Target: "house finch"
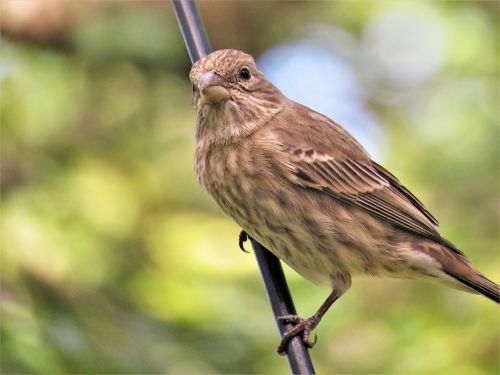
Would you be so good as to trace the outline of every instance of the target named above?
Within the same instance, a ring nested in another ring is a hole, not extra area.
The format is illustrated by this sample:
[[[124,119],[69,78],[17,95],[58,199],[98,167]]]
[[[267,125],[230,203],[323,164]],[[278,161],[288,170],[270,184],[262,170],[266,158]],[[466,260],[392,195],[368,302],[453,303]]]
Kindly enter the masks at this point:
[[[227,49],[214,52],[195,63],[190,72],[197,115],[195,168],[200,183],[216,201],[223,211],[234,219],[244,230],[239,243],[245,239],[245,233],[262,244],[301,275],[315,283],[328,283],[333,291],[315,314],[306,320],[293,315],[280,318],[296,325],[284,335],[278,350],[282,354],[293,335],[302,334],[305,344],[313,346],[310,334],[328,309],[351,285],[351,276],[364,275],[433,280],[461,290],[479,293],[499,303],[499,286],[486,278],[472,267],[463,253],[439,234],[437,221],[418,199],[400,183],[396,177],[371,159],[365,150],[346,130],[330,119],[285,97],[258,69],[252,57],[240,51]]]

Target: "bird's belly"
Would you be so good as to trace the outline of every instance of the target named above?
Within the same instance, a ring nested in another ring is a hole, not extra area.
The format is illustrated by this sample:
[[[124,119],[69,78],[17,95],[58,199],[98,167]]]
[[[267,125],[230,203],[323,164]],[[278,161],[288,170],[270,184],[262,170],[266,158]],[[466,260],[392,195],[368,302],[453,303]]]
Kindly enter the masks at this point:
[[[256,195],[228,196],[216,198],[225,212],[234,218],[249,235],[267,248],[297,272],[314,283],[329,284],[342,275],[377,274],[383,272],[383,265],[378,265],[373,250],[378,247],[376,238],[378,231],[374,229],[371,233],[362,229],[350,210],[330,197],[321,205],[322,193],[317,196],[303,195],[299,188],[291,187],[287,191],[271,188],[259,191]]]
[[[378,220],[371,223],[372,218],[366,214],[367,221],[357,221],[358,217],[340,204],[336,212],[327,218],[316,218],[308,213],[290,216],[282,215],[273,215],[273,211],[260,207],[265,218],[257,221],[239,217],[233,217],[246,232],[305,278],[317,284],[335,284],[337,279],[344,279],[345,275],[352,276],[362,275],[420,279],[425,278],[432,280],[440,274],[433,261],[426,255],[412,249],[411,241],[398,241],[392,244],[387,240],[386,230],[391,231],[390,227],[381,230]],[[352,219],[346,222],[346,216]],[[366,215],[362,212],[361,217]]]
[[[302,276],[311,281],[318,284],[330,284],[332,280],[333,275],[337,273],[345,273],[344,267],[341,266],[340,262],[335,260],[337,256],[335,250],[321,251],[327,247],[319,247],[317,243],[307,236],[302,233],[302,228],[298,226],[296,222],[276,221],[270,219],[260,223],[256,226],[251,223],[242,222],[241,226],[246,230],[249,235],[260,243]]]

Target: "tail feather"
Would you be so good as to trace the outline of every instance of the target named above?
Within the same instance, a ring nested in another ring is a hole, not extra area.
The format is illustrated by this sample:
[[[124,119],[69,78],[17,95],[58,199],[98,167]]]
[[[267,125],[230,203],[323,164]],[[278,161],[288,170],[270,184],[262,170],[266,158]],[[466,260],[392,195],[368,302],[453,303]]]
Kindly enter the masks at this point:
[[[478,273],[475,274],[474,277],[466,277],[462,275],[449,272],[445,272],[450,276],[454,278],[474,291],[488,298],[497,303],[500,303],[500,288],[497,284]]]
[[[454,287],[463,286],[458,288],[465,290],[478,293],[488,298],[497,303],[500,303],[500,287],[494,282],[488,279],[476,270],[471,265],[463,253],[458,252],[448,246],[443,246],[434,242],[426,242],[420,249],[436,260],[440,265],[443,272],[458,282],[454,285],[447,284]]]

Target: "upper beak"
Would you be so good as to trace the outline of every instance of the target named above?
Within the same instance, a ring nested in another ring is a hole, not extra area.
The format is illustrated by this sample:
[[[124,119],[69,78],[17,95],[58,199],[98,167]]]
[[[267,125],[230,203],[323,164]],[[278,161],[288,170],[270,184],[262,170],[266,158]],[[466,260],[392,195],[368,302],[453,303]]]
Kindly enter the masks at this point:
[[[201,104],[210,103],[217,103],[230,98],[229,92],[226,88],[222,87],[225,82],[223,78],[219,75],[213,71],[209,71],[202,74],[198,80],[197,85],[201,95]]]

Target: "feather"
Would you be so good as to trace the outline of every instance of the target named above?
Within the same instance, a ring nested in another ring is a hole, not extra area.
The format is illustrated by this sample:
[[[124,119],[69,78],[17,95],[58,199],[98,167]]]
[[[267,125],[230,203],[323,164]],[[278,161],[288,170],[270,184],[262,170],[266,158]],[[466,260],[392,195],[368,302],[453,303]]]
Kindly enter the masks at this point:
[[[359,144],[334,122],[323,116],[317,114],[309,117],[303,116],[296,117],[292,120],[301,122],[300,132],[287,127],[286,131],[277,130],[276,139],[280,139],[282,154],[277,159],[282,161],[282,168],[290,181],[312,189],[321,190],[341,201],[359,208],[398,227],[433,240],[445,246],[454,252],[462,254],[459,250],[441,236],[438,231],[438,221],[412,193],[393,175],[384,168],[372,160]],[[322,133],[321,137],[308,137],[307,135],[320,129]],[[298,113],[306,113],[299,108]]]

